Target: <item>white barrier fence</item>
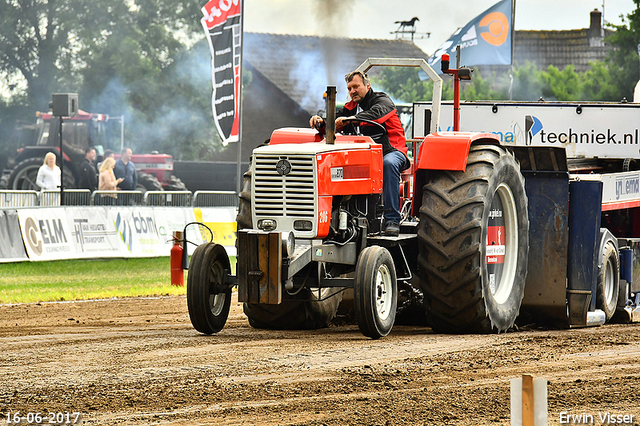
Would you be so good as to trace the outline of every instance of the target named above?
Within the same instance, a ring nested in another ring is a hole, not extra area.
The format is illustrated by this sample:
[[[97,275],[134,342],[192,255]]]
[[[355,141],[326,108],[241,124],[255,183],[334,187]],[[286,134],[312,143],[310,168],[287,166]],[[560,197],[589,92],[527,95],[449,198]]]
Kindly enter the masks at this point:
[[[153,206],[206,207],[237,207],[238,197],[234,191],[197,191],[193,193],[189,191],[148,191],[144,193],[137,191],[96,191],[92,192],[86,189],[66,189],[64,193],[64,206],[112,205],[131,206],[138,206],[142,205]],[[60,206],[60,191],[50,190],[37,192],[32,190],[0,190],[0,209],[7,208],[30,207],[47,207]]]
[[[203,223],[207,228],[191,224],[187,229],[187,240],[193,243],[187,245],[190,254],[203,241],[211,240],[224,246],[229,255],[235,256],[236,222],[236,208],[224,207],[205,207],[201,208],[183,207],[116,206],[108,207],[94,206],[80,207],[64,206],[15,209],[25,250],[24,258],[3,259],[0,255],[0,262],[9,262],[19,260],[42,261],[67,259],[148,257],[169,256],[172,245],[171,237],[174,231],[182,231],[187,224],[194,222]],[[0,236],[0,244],[16,244],[3,232]]]
[[[37,192],[29,190],[19,191],[18,190],[12,191],[0,190],[0,207],[11,207],[9,208],[38,206],[39,201]]]

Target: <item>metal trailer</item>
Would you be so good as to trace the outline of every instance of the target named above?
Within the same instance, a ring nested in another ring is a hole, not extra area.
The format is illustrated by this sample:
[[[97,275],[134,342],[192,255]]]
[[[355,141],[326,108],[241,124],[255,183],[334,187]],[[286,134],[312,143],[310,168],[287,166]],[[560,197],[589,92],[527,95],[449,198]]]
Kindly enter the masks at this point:
[[[596,259],[587,263],[595,266],[596,270],[579,278],[591,282],[592,297],[588,308],[594,312],[598,298],[607,300],[606,319],[610,320],[614,316],[613,299],[619,294],[616,319],[620,321],[638,320],[639,310],[628,308],[639,304],[638,295],[640,284],[634,264],[638,264],[636,249],[640,231],[640,104],[631,103],[575,102],[473,102],[459,103],[461,131],[490,129],[500,140],[502,144],[517,153],[527,185],[527,195],[530,200],[537,200],[536,187],[540,185],[545,194],[535,202],[539,206],[551,198],[556,205],[564,205],[566,190],[562,188],[569,182],[569,193],[576,192],[580,188],[593,187],[593,205],[572,208],[569,217],[576,216],[563,232],[572,235],[583,230],[585,226],[593,224],[602,230],[591,235],[589,247],[596,240]],[[431,103],[421,102],[413,105],[413,136],[417,138],[430,132]],[[439,105],[442,123],[453,118],[454,102],[444,102]],[[532,156],[533,151],[539,153],[549,152],[547,161],[541,167]],[[608,267],[620,272],[608,277],[614,284],[603,283],[602,271],[609,272]],[[522,307],[527,308],[529,300],[537,293],[526,290]],[[563,258],[562,252],[546,248],[550,258]],[[613,245],[616,249],[618,259],[610,259],[606,252]],[[581,203],[584,192],[579,195],[570,195],[574,203]],[[529,211],[532,224],[538,221],[535,212]],[[573,257],[575,241],[570,239],[570,252]],[[533,281],[530,268],[528,283]],[[567,290],[573,289],[570,278]],[[555,183],[537,184],[547,180]],[[537,294],[538,299],[546,299],[543,295]],[[558,318],[563,316],[558,306]],[[619,280],[619,290],[614,288]],[[562,298],[559,291],[555,298]]]
[[[638,244],[631,234],[616,238],[630,209],[615,210],[616,216],[603,219],[601,212],[604,181],[572,176],[565,149],[503,143],[494,133],[464,132],[439,132],[441,78],[421,59],[369,59],[358,70],[365,71],[373,65],[419,66],[436,82],[431,110],[419,113],[430,132],[412,140],[412,167],[403,174],[401,193],[403,220],[398,238],[381,235],[382,149],[370,136],[333,134],[331,126],[334,120],[335,88],[327,88],[327,137],[312,129],[279,129],[273,132],[270,144],[256,149],[244,181],[239,203],[236,275],[232,274],[229,259],[222,246],[207,242],[196,249],[188,266],[187,301],[191,321],[195,329],[208,335],[223,329],[229,312],[232,287],[238,285],[238,296],[252,327],[278,329],[323,327],[330,323],[347,294],[361,332],[371,338],[381,338],[390,332],[397,316],[412,309],[428,321],[434,332],[457,333],[505,332],[518,321],[544,323],[568,327],[638,319],[638,284],[634,279],[634,266]],[[185,249],[182,266],[187,267]]]

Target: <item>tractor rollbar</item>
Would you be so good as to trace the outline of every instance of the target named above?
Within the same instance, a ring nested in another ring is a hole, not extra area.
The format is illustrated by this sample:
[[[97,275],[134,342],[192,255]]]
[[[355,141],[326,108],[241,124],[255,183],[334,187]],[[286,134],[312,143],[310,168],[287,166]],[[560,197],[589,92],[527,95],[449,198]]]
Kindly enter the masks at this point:
[[[424,59],[404,58],[368,58],[355,70],[366,73],[371,68],[375,66],[420,67],[434,83],[432,102],[432,118],[431,122],[430,133],[437,133],[439,128],[440,110],[443,80]]]

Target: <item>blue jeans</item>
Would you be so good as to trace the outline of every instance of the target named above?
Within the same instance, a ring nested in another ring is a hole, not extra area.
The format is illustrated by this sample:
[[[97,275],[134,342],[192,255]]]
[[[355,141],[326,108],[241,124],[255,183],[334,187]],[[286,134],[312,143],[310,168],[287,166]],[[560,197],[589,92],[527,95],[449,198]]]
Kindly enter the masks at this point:
[[[399,223],[401,218],[399,209],[400,207],[400,173],[407,168],[407,158],[401,151],[392,151],[384,155],[383,160],[383,202],[385,210],[384,213],[384,222],[394,222]]]

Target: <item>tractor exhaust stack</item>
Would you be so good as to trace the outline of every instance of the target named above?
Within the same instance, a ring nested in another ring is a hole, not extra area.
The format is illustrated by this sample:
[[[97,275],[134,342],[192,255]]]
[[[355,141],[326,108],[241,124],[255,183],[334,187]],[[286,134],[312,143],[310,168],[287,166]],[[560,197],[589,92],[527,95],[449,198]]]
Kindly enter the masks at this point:
[[[336,86],[327,86],[326,109],[326,144],[335,144],[335,132],[336,98]]]

